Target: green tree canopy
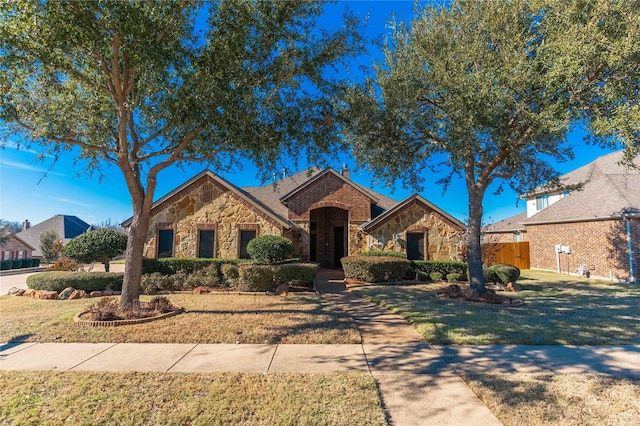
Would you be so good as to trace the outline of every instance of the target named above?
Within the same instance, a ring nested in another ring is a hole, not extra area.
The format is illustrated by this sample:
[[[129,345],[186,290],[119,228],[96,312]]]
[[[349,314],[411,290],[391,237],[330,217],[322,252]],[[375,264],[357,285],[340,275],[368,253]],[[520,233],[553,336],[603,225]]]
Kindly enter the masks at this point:
[[[523,193],[558,176],[545,159],[565,160],[572,157],[572,147],[565,145],[567,131],[578,122],[590,127],[593,140],[603,144],[627,146],[630,155],[638,151],[638,104],[640,36],[639,31],[640,1],[538,1],[532,0],[498,1],[456,0],[444,6],[428,6],[420,11],[410,25],[396,24],[384,50],[384,59],[376,68],[376,76],[350,89],[343,111],[353,150],[360,164],[372,169],[378,177],[390,182],[400,179],[405,185],[420,189],[422,185],[420,170],[438,163],[450,172],[440,183],[446,186],[454,175],[463,176],[469,196],[469,216],[467,255],[471,285],[479,293],[485,292],[480,245],[484,193],[495,182],[499,192],[504,183]]]
[[[58,258],[63,247],[61,242],[60,237],[55,231],[47,231],[42,233],[40,237],[40,243],[39,247],[43,257],[47,261],[53,261]]]
[[[319,156],[339,140],[337,127],[333,126],[331,102],[337,84],[328,77],[337,73],[328,72],[361,44],[355,20],[345,15],[345,25],[332,33],[316,26],[325,2],[309,0],[253,1],[242,0],[184,1],[56,1],[18,0],[0,3],[0,117],[7,131],[56,156],[73,150],[78,159],[88,161],[89,170],[98,170],[106,164],[115,165],[122,173],[132,200],[133,212],[129,233],[121,308],[125,309],[139,298],[142,256],[159,172],[174,164],[206,162],[219,172],[238,165],[238,158],[253,160],[264,168],[274,164],[283,151],[298,159],[303,151],[312,157]]]
[[[103,263],[105,267],[105,271],[109,273],[109,268],[110,260],[117,256],[121,256],[125,251],[127,247],[127,236],[120,232],[110,229],[98,229],[80,235],[74,238],[66,244],[62,250],[62,254],[75,260],[82,263],[90,263],[96,261]]]

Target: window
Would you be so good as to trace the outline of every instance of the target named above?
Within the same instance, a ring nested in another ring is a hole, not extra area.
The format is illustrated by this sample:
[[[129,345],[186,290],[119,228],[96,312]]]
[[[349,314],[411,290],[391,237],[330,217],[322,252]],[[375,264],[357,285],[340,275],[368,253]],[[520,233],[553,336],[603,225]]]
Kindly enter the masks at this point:
[[[214,247],[215,241],[215,231],[211,230],[198,230],[198,258],[211,258],[215,257],[215,252]]]
[[[422,232],[418,233],[407,233],[406,243],[407,255],[408,260],[425,260],[425,234]]]
[[[547,193],[546,195],[540,196],[536,198],[536,210],[539,211],[544,209],[548,207],[549,205],[549,196]]]
[[[24,259],[25,253],[25,251],[21,250],[20,249],[17,253],[17,257],[19,261],[20,260]]]
[[[3,254],[3,259],[1,260],[13,260],[11,251],[4,251]]]
[[[518,231],[513,234],[514,242],[522,242],[522,236],[520,232]]]
[[[171,257],[173,256],[173,245],[174,233],[172,229],[162,229],[158,231],[158,243],[157,256],[158,258]]]
[[[246,249],[248,242],[255,238],[257,233],[256,230],[239,230],[240,236],[239,258],[248,260],[249,256]]]

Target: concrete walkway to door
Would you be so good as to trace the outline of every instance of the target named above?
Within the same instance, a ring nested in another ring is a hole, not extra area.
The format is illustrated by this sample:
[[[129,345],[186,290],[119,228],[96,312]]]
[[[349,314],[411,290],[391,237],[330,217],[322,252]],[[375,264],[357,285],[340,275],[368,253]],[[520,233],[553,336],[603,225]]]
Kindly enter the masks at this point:
[[[420,425],[427,424],[450,425],[466,424],[471,425],[500,425],[501,423],[468,387],[464,381],[440,354],[420,336],[413,326],[397,314],[347,292],[342,271],[337,269],[321,269],[316,276],[316,289],[322,296],[347,312],[356,322],[360,332],[365,355],[381,392],[381,396],[391,424],[396,425]]]

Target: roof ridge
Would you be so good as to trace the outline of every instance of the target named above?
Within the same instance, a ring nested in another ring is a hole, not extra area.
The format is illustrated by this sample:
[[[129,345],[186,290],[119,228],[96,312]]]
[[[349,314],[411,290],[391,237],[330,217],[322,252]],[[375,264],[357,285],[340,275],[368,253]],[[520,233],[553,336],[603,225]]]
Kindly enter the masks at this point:
[[[629,199],[625,193],[625,192],[620,189],[616,183],[610,176],[625,175],[623,174],[605,174],[602,176],[608,180],[608,181],[613,187],[617,193],[624,201],[630,205],[634,203]]]

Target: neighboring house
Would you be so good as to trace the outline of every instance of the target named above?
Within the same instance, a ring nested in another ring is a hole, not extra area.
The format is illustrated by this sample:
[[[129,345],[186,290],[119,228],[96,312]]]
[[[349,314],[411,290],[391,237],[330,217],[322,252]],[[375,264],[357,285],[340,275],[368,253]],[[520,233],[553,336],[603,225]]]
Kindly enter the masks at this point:
[[[526,229],[523,223],[527,218],[527,212],[518,214],[486,226],[482,230],[482,243],[501,243],[522,242],[527,241]]]
[[[13,234],[9,234],[7,240],[0,244],[0,261],[9,260],[31,259],[33,257],[34,247]]]
[[[431,259],[446,260],[459,258],[461,236],[464,228],[463,224],[422,197],[416,194],[399,203],[351,181],[349,171],[345,166],[341,171],[313,168],[263,186],[239,188],[208,170],[202,172],[155,202],[144,252],[145,257],[196,257],[247,258],[247,242],[260,235],[270,234],[285,236],[294,242],[295,256],[328,267],[337,267],[342,256],[357,254],[370,249],[380,249],[402,251],[411,259]],[[127,228],[131,222],[130,218],[122,224]]]
[[[637,281],[640,276],[640,171],[629,170],[618,164],[622,158],[622,151],[600,157],[586,165],[560,177],[560,187],[542,186],[523,196],[527,201],[527,219],[523,221],[530,246],[531,267],[568,273],[600,277],[616,281]]]
[[[28,220],[23,223],[23,230],[15,235],[27,243],[34,248],[33,255],[34,258],[42,258],[42,254],[40,250],[40,239],[41,235],[47,232],[52,231],[58,235],[64,245],[77,236],[82,234],[91,229],[91,226],[82,220],[75,216],[67,215],[56,215],[36,225],[31,226]]]

